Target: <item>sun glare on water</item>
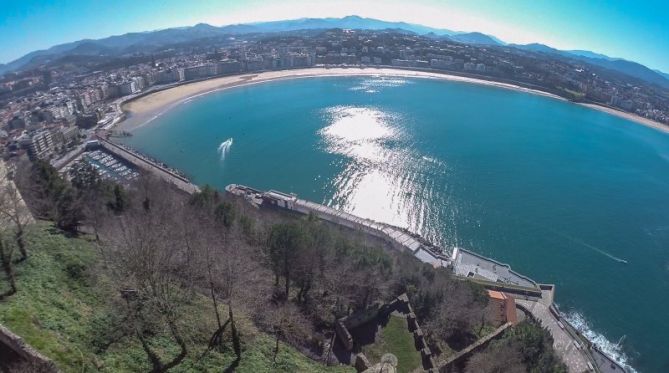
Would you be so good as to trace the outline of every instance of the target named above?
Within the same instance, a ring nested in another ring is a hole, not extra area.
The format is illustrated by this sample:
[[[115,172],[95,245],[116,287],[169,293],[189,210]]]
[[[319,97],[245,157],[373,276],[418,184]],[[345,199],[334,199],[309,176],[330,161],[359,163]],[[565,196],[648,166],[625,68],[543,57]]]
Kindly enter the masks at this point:
[[[343,170],[332,179],[331,184],[334,194],[328,204],[336,208],[341,208],[356,215],[412,229],[420,228],[427,206],[411,192],[420,187],[413,177],[417,156],[400,144],[408,140],[408,134],[404,132],[401,126],[403,118],[399,115],[368,107],[339,106],[326,109],[323,114],[327,119],[328,125],[319,131],[326,152],[343,156],[346,160]]]

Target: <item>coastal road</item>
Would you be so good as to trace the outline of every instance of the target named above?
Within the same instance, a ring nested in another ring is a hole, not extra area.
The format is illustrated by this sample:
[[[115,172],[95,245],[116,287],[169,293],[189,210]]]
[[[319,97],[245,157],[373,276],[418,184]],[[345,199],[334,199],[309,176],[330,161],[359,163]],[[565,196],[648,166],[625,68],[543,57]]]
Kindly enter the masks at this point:
[[[527,309],[535,318],[541,322],[542,326],[548,329],[554,340],[553,347],[566,365],[570,373],[579,373],[591,371],[588,365],[589,360],[585,350],[586,346],[578,346],[575,341],[566,329],[562,328],[546,304],[541,301],[535,301],[516,299],[517,304]]]

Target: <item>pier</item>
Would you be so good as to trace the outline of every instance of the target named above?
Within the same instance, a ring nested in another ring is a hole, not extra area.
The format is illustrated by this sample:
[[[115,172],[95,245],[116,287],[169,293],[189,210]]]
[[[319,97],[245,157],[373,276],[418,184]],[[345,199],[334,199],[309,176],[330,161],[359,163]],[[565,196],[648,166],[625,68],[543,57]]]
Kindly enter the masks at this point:
[[[194,194],[200,190],[197,186],[193,184],[186,178],[164,167],[149,159],[126,148],[104,139],[99,138],[98,141],[101,147],[106,151],[120,158],[125,160],[137,168],[150,173],[158,177],[182,191],[189,194]]]

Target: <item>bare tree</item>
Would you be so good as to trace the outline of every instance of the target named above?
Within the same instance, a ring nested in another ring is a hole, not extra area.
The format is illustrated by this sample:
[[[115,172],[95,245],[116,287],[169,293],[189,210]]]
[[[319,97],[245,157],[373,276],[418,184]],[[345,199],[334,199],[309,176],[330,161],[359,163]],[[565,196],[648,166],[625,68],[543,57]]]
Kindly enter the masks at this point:
[[[185,253],[185,247],[179,220],[180,202],[173,193],[166,193],[163,184],[154,180],[148,180],[139,186],[137,195],[143,202],[120,216],[116,217],[108,227],[104,241],[106,250],[110,251],[108,255],[110,268],[119,285],[119,289],[125,301],[128,324],[127,331],[139,340],[152,366],[152,372],[164,372],[180,364],[187,354],[187,346],[177,323],[182,316],[181,309],[189,300],[192,295],[191,289],[186,289],[182,275]],[[166,361],[152,348],[149,335],[157,332],[167,328],[172,339],[179,346],[179,352]]]
[[[268,330],[271,330],[275,337],[275,345],[273,353],[273,360],[275,364],[280,351],[280,341],[284,341],[293,345],[299,345],[310,339],[313,334],[313,330],[309,321],[300,311],[296,304],[289,302],[270,302],[264,306],[265,311],[258,315],[258,322]]]
[[[223,346],[223,334],[228,326],[230,331],[232,347],[237,357],[232,367],[236,366],[241,358],[241,338],[235,316],[239,308],[255,310],[259,300],[266,301],[269,297],[268,292],[263,290],[271,288],[270,284],[264,279],[269,277],[257,261],[258,253],[245,239],[243,229],[236,221],[236,215],[232,204],[217,198],[210,201],[211,205],[201,203],[203,196],[197,196],[198,203],[193,206],[193,214],[199,216],[197,235],[194,241],[199,245],[201,256],[204,260],[203,265],[206,276],[206,282],[217,322],[217,328],[210,339],[209,349]],[[226,304],[228,316],[224,323],[219,310],[219,305],[222,301]]]
[[[14,239],[21,256],[18,261],[24,261],[28,256],[25,240],[24,238],[26,226],[33,220],[30,212],[24,202],[18,189],[10,177],[10,173],[6,170],[5,165],[1,163],[0,168],[0,224],[11,226],[14,232]]]
[[[507,343],[503,343],[499,345],[491,345],[483,351],[472,356],[466,364],[465,373],[523,373],[528,371],[522,361],[522,356],[518,350],[513,346]]]
[[[10,296],[16,293],[17,289],[15,276],[12,259],[14,250],[13,245],[9,244],[5,241],[3,232],[0,231],[0,264],[5,275],[6,280],[10,288],[0,295],[0,299]]]
[[[96,244],[100,243],[99,231],[107,214],[107,192],[106,188],[110,185],[104,183],[93,167],[87,162],[82,161],[72,166],[71,174],[72,178],[72,185],[77,189],[78,197],[81,202],[82,210],[84,217],[83,223],[92,229],[95,237]]]

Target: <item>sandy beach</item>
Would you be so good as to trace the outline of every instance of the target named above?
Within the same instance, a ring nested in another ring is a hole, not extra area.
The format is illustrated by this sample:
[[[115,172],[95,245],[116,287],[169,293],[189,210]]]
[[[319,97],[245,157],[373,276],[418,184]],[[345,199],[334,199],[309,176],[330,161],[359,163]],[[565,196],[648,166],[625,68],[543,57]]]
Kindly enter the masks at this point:
[[[594,104],[588,104],[582,103],[578,105],[580,105],[626,119],[645,126],[667,133],[669,133],[669,125],[663,124],[641,116],[607,107],[602,106]]]
[[[123,105],[123,109],[128,117],[117,125],[115,129],[130,132],[135,129],[149,123],[176,105],[198,96],[212,92],[235,87],[285,79],[334,76],[387,76],[413,78],[431,78],[491,86],[545,96],[561,100],[566,100],[559,96],[538,90],[526,88],[511,84],[446,74],[446,73],[387,68],[329,68],[318,67],[301,69],[264,72],[222,77],[191,83],[184,84],[150,94],[131,101]],[[580,104],[587,107],[621,117],[658,130],[669,133],[669,126],[632,114],[593,104]]]

